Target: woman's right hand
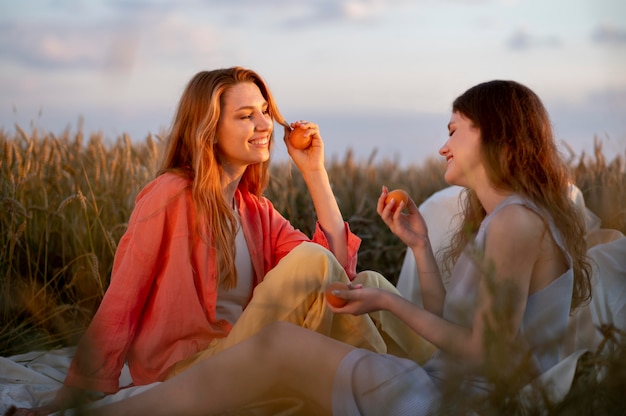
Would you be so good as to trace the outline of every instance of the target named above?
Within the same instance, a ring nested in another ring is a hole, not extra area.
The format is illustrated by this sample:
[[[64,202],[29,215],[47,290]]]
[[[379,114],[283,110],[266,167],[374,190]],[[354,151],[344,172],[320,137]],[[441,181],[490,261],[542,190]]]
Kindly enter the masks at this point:
[[[302,149],[297,149],[289,140],[289,132],[286,130],[284,139],[290,156],[300,171],[304,174],[310,171],[325,170],[324,161],[324,145],[320,134],[318,125],[307,121],[300,120],[290,124],[292,129],[299,128],[306,130],[306,134],[311,140],[309,147]]]
[[[338,307],[333,306],[328,302],[329,309],[334,313],[339,313],[356,315],[360,315],[384,309],[385,301],[385,297],[390,293],[382,289],[369,287],[364,287],[360,285],[355,286],[349,285],[347,289],[334,290],[333,295],[339,298],[347,300],[345,305]]]
[[[413,200],[410,197],[406,205],[407,213],[403,212],[405,206],[398,206],[399,202],[396,200],[394,205],[386,204],[386,199],[389,192],[386,186],[382,186],[382,191],[377,203],[377,212],[381,218],[391,231],[409,247],[414,247],[428,243],[428,232],[426,223]]]

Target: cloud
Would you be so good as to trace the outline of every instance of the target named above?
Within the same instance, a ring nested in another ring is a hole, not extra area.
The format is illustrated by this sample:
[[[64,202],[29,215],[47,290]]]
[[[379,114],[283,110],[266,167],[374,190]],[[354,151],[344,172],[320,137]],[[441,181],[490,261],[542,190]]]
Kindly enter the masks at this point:
[[[540,36],[531,34],[525,28],[519,28],[512,34],[506,42],[507,45],[510,49],[518,51],[541,47],[557,47],[561,45],[560,39],[554,35],[548,35]]]
[[[267,13],[264,17],[268,17],[287,27],[312,25],[322,22],[373,20],[387,10],[401,5],[412,4],[411,0],[262,0],[239,0],[235,2],[229,2],[222,0],[164,0],[156,2],[145,0],[117,0],[109,4],[119,11],[132,12],[168,12],[181,9],[217,12],[233,16],[228,21],[236,25],[245,25],[251,13]]]
[[[140,58],[148,65],[158,58],[167,60],[199,57],[216,52],[216,32],[208,25],[193,25],[175,12],[158,18],[148,16],[122,20],[103,20],[69,25],[58,21],[20,22],[0,25],[0,57],[7,60],[31,67],[50,70],[79,69],[102,69],[106,71],[129,72]]]
[[[240,0],[235,4],[221,0],[114,0],[101,4],[102,9],[83,2],[79,10],[54,8],[59,14],[53,19],[3,21],[0,25],[0,58],[30,67],[50,70],[79,69],[100,69],[127,72],[137,65],[138,60],[149,64],[152,57],[194,60],[201,59],[213,54],[213,60],[219,60],[219,56],[230,56],[238,52],[226,50],[219,36],[242,27],[304,28],[321,23],[353,21],[365,21],[376,18],[389,8],[407,4],[408,0]],[[196,19],[204,14],[209,19]],[[82,16],[76,20],[76,13]]]
[[[594,42],[602,44],[622,45],[626,44],[626,28],[621,27],[617,27],[611,23],[604,23],[597,26],[592,33],[591,37]]]
[[[315,2],[311,1],[311,5],[316,7],[325,12],[326,16],[355,21],[372,19],[390,9],[397,7],[408,3],[402,0],[345,0],[335,1],[329,0],[322,2]]]
[[[94,25],[82,24],[72,26],[59,23],[51,23],[39,22],[35,23],[23,22],[21,23],[12,23],[0,26],[0,56],[28,66],[48,69],[101,67],[106,63],[111,47],[118,43],[116,39],[116,31],[111,28],[105,29]],[[130,42],[125,42],[126,47],[130,47]],[[119,63],[119,58],[114,59]]]

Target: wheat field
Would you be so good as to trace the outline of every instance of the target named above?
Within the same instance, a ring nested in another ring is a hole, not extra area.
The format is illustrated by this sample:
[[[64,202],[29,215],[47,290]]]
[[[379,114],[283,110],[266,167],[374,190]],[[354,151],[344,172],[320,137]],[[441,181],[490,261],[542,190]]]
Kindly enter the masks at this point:
[[[0,357],[38,349],[48,349],[75,344],[93,315],[107,287],[117,243],[124,232],[138,191],[156,175],[163,141],[151,135],[139,143],[124,135],[110,142],[99,134],[66,131],[59,136],[38,130],[26,131],[17,127],[15,134],[0,130],[0,172]],[[440,160],[432,159],[418,166],[399,167],[394,160],[377,161],[374,152],[369,160],[359,162],[349,153],[328,162],[329,176],[342,213],[353,231],[362,238],[358,268],[378,271],[395,283],[405,254],[405,247],[387,228],[377,216],[375,209],[381,186],[405,188],[418,205],[433,193],[447,186],[443,180],[444,165]],[[603,154],[601,142],[596,139],[594,154],[569,157],[574,182],[582,191],[588,208],[601,219],[603,227],[617,229],[626,234],[626,154],[607,160]],[[311,236],[315,221],[313,207],[303,180],[296,168],[287,162],[275,162],[266,195],[293,225]],[[625,357],[623,347],[614,361],[593,362],[583,369],[579,378],[585,391],[609,392],[615,389],[623,395],[626,378]],[[602,411],[593,400],[580,404],[580,395],[571,394],[567,402],[554,408],[558,414],[568,414],[586,405]],[[589,373],[609,368],[618,375],[608,379],[616,386],[594,383]],[[509,405],[498,402],[496,408]]]

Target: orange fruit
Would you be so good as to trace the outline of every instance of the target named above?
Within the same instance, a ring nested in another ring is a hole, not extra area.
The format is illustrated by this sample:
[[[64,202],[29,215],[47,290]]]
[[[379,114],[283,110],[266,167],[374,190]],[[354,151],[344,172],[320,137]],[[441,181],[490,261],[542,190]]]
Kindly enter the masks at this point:
[[[325,296],[328,303],[334,307],[338,308],[344,306],[347,302],[347,300],[336,296],[331,292],[334,290],[347,290],[348,286],[342,282],[337,281],[329,283],[326,287],[325,292]]]
[[[401,203],[399,202],[404,202],[404,206],[406,207],[409,197],[408,193],[402,189],[396,189],[389,192],[385,200],[385,205],[388,204],[393,198],[396,202],[396,204],[394,208],[394,209]]]
[[[304,137],[304,133],[308,130],[300,127],[295,127],[291,132],[289,136],[289,140],[293,146],[297,149],[302,150],[306,149],[310,146],[312,141],[311,137]]]

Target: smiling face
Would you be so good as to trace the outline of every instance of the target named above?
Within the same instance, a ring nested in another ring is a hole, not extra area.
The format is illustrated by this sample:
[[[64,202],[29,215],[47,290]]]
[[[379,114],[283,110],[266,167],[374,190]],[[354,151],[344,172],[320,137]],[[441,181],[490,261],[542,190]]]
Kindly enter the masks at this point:
[[[471,188],[475,188],[479,181],[486,180],[487,176],[484,167],[480,150],[481,138],[481,133],[479,128],[475,126],[472,121],[459,112],[454,112],[451,116],[450,121],[448,125],[449,137],[446,143],[440,148],[439,153],[446,158],[446,169],[444,177],[447,183],[451,185],[457,185]]]
[[[273,127],[273,120],[270,114],[267,101],[263,96],[259,88],[252,82],[243,82],[235,85],[227,90],[222,97],[222,105],[217,134],[217,153],[224,170],[231,175],[242,175],[248,165],[260,163],[267,161],[270,155],[270,140]]]

